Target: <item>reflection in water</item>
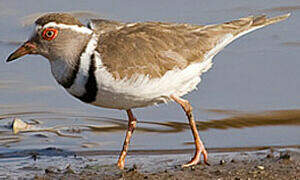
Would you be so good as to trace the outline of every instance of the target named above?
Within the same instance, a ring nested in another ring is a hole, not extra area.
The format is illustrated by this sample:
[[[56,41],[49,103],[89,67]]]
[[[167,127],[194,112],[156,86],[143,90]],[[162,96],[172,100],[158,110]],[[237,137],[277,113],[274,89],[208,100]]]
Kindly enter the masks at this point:
[[[21,141],[21,138],[16,136],[4,136],[4,137],[0,137],[0,146],[6,146],[6,147],[10,145],[8,144],[11,144],[16,143]],[[2,136],[1,133],[0,134]]]
[[[207,110],[210,112],[219,113],[224,114],[231,115],[230,117],[219,120],[213,120],[206,122],[198,122],[199,128],[203,130],[205,130],[211,128],[223,129],[234,128],[242,128],[249,127],[264,126],[287,125],[300,125],[300,110],[296,109],[294,110],[283,110],[265,111],[257,113],[251,113],[234,111],[226,110]]]
[[[17,116],[29,116],[33,118],[36,125],[31,123],[33,128],[24,130],[19,132],[42,132],[42,131],[55,133],[60,136],[71,137],[76,137],[76,136],[64,134],[66,133],[77,134],[83,131],[104,132],[124,131],[127,127],[127,120],[104,117],[100,117],[82,116],[66,114],[57,112],[38,111],[36,112],[20,112],[0,115],[0,120],[11,118]],[[211,109],[206,111],[230,116],[222,119],[206,121],[196,121],[199,130],[218,129],[242,128],[259,126],[292,125],[300,125],[300,110],[287,110],[265,111],[257,113],[251,113],[236,111]],[[137,130],[141,132],[174,133],[183,131],[190,128],[188,123],[171,121],[167,122],[159,122],[139,121],[139,126]],[[109,125],[80,124],[64,125],[49,127],[43,127],[40,125],[43,120],[50,119],[64,119],[73,118],[82,119],[88,123],[95,121],[107,123]],[[48,115],[52,117],[33,117],[42,114]],[[58,117],[53,117],[54,116],[60,116]]]

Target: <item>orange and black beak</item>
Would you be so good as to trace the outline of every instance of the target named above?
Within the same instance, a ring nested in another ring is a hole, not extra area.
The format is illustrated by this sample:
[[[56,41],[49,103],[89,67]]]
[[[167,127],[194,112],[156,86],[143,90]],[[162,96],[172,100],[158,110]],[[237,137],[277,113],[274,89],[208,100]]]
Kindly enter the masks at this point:
[[[9,62],[19,58],[25,55],[30,54],[37,54],[37,47],[35,43],[28,41],[27,41],[7,58],[6,62]]]

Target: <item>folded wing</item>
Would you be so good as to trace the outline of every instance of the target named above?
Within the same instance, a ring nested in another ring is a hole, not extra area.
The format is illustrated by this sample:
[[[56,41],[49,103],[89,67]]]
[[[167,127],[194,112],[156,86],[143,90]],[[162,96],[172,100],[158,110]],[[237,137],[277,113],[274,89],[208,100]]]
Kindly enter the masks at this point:
[[[106,26],[99,21],[97,28],[105,27],[103,33],[101,33],[97,51],[100,53],[103,66],[117,79],[129,78],[137,73],[146,75],[152,78],[162,77],[168,71],[176,68],[183,69],[193,63],[201,62],[210,59],[231,42],[235,39],[247,33],[270,24],[278,22],[287,18],[289,14],[272,18],[266,18],[266,16],[248,17],[221,24],[201,26],[197,25],[153,22],[139,23],[131,23],[123,24],[115,22],[108,23]]]

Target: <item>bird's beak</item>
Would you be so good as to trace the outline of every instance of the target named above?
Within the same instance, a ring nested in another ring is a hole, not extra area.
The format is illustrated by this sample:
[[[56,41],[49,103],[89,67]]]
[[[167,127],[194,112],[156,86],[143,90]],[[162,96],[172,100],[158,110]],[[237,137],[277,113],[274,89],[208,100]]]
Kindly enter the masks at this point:
[[[7,58],[6,62],[9,62],[19,58],[27,54],[37,54],[37,49],[36,44],[30,41],[27,41]]]

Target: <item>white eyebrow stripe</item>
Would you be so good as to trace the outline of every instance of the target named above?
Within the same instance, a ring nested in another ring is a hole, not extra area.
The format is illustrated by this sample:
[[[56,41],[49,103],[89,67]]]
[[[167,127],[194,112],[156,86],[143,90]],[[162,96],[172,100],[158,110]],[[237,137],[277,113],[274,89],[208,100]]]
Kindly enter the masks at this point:
[[[86,27],[82,26],[74,25],[58,24],[54,22],[51,22],[44,25],[45,26],[37,25],[36,28],[39,29],[53,27],[55,27],[63,29],[69,29],[80,33],[87,34],[92,34],[93,32],[92,30]]]

